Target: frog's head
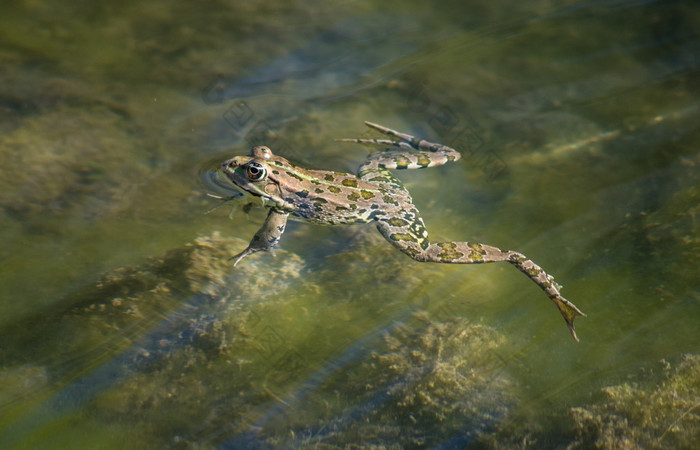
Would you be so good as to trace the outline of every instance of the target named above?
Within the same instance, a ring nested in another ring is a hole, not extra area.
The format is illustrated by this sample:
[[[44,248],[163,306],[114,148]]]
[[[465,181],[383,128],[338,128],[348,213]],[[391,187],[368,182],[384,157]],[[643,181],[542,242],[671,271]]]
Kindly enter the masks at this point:
[[[274,206],[285,209],[291,206],[283,199],[278,175],[284,167],[291,167],[290,163],[284,158],[274,155],[268,147],[262,146],[255,146],[249,156],[237,156],[223,162],[221,166],[223,173],[240,189],[250,195],[261,199],[264,206]]]

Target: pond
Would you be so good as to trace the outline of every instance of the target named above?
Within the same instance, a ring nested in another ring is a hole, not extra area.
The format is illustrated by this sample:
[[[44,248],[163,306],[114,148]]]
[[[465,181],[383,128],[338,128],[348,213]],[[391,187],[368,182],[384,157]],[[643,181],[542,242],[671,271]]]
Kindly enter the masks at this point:
[[[690,1],[442,2],[176,2],[59,2],[28,0],[0,5],[0,447],[5,448],[514,448],[697,448],[700,442],[700,238],[700,126],[700,10]],[[554,276],[564,295],[587,314],[575,322],[580,343],[572,339],[559,313],[540,289],[509,264],[452,265],[415,262],[389,244],[372,225],[322,226],[290,221],[276,252],[251,255],[234,267],[231,258],[244,249],[264,221],[266,210],[216,198],[233,194],[216,174],[221,162],[263,144],[303,167],[354,173],[370,149],[335,138],[375,137],[362,122],[369,121],[458,149],[463,158],[439,167],[395,172],[410,192],[434,241],[470,241],[522,252]]]

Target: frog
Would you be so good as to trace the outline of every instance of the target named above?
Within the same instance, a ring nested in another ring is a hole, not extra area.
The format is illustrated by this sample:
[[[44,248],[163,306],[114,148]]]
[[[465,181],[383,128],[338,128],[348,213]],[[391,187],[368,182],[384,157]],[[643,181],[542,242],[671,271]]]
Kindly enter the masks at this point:
[[[374,149],[354,174],[328,170],[307,169],[294,164],[265,146],[254,146],[248,156],[236,156],[221,163],[221,171],[235,187],[248,196],[247,206],[257,203],[268,210],[265,220],[246,248],[232,258],[234,267],[247,257],[258,252],[273,250],[279,243],[288,219],[320,225],[344,225],[366,223],[374,223],[380,234],[392,245],[415,261],[451,264],[478,264],[498,262],[509,262],[532,280],[558,308],[574,340],[579,341],[574,328],[574,318],[586,315],[560,293],[561,286],[537,264],[520,252],[502,249],[482,243],[457,241],[431,242],[424,222],[408,191],[391,170],[420,169],[438,166],[460,160],[461,154],[451,147],[418,138],[372,122],[365,122],[366,126],[380,133],[380,138],[352,138],[335,140],[370,146]]]

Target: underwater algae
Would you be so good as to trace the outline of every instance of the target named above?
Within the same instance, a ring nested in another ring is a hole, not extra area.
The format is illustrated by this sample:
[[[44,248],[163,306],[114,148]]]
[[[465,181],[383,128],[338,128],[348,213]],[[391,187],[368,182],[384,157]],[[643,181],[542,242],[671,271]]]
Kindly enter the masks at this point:
[[[687,449],[696,448],[700,438],[700,355],[685,354],[674,369],[666,360],[660,361],[664,377],[660,383],[656,384],[651,380],[641,383],[630,382],[608,387],[602,390],[604,398],[601,402],[571,409],[571,414],[577,435],[576,439],[568,448],[633,449],[637,448],[660,449],[666,448]]]
[[[221,309],[229,305],[211,294],[215,291],[220,295],[228,269],[228,260],[242,241],[212,235],[145,261],[139,265],[125,267],[111,271],[70,297],[70,306],[27,319],[3,330],[2,369],[0,378],[4,383],[3,403],[6,407],[0,425],[3,432],[28,426],[39,430],[53,425],[41,422],[42,410],[54,410],[54,421],[67,416],[84,423],[86,428],[102,421],[107,413],[112,418],[121,411],[119,406],[131,398],[128,394],[138,388],[152,387],[150,392],[140,391],[128,406],[148,405],[130,410],[118,423],[125,423],[125,417],[143,417],[144,409],[161,418],[163,412],[152,404],[169,387],[157,374],[177,356],[183,361],[170,376],[178,381],[187,366],[205,371],[196,377],[201,383],[205,376],[228,378],[196,361],[207,359],[199,355],[220,355],[233,334],[245,324],[249,313],[244,301],[230,307],[239,309],[227,316]],[[243,277],[236,283],[245,293],[247,279],[254,285],[271,288],[269,292],[280,291],[278,283],[293,277],[300,263],[295,257],[276,260],[283,265],[269,281],[259,280],[249,271],[238,271]],[[183,411],[206,415],[187,404]],[[132,437],[140,434],[139,423],[129,423],[134,427]],[[38,433],[24,434],[28,440],[37,439],[42,433]],[[183,405],[182,396],[170,400]],[[31,363],[27,364],[27,355],[32,355]],[[147,380],[160,383],[154,386]],[[165,420],[169,424],[178,420]]]
[[[265,442],[272,446],[343,448],[349,446],[379,448],[398,448],[431,446],[447,442],[451,445],[461,446],[476,440],[480,434],[489,432],[514,406],[513,383],[508,374],[499,370],[501,362],[493,355],[505,342],[505,338],[490,327],[462,319],[435,320],[427,311],[418,311],[404,322],[384,333],[375,346],[359,363],[329,378],[317,393],[318,417],[310,417],[304,412],[289,414],[288,429],[277,427],[277,434],[265,437]]]

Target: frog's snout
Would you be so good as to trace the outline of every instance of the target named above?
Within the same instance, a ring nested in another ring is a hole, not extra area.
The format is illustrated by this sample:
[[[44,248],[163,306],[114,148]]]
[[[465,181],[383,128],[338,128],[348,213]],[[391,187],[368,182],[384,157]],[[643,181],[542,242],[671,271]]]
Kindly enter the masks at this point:
[[[232,158],[221,163],[221,167],[224,169],[235,169],[239,165],[235,158]]]

